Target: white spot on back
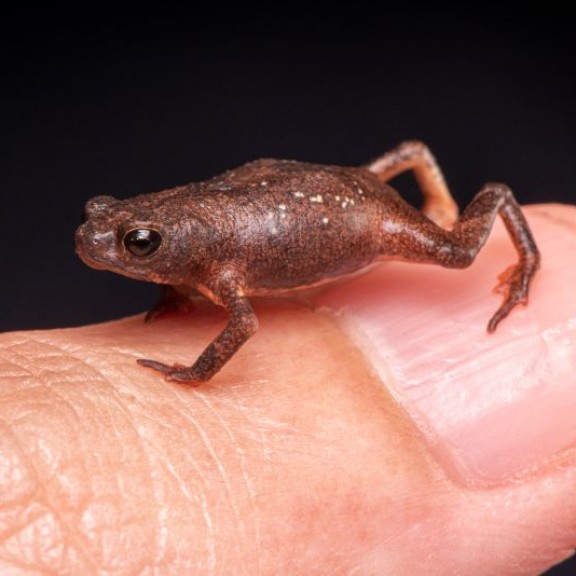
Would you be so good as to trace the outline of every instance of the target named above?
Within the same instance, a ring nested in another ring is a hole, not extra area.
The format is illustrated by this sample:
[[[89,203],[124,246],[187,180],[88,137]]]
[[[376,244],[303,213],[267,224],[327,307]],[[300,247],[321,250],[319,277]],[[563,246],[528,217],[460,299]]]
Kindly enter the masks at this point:
[[[353,198],[351,198],[345,197],[343,201],[341,203],[341,207],[344,209],[348,207],[349,206],[354,206],[355,204],[355,202]]]

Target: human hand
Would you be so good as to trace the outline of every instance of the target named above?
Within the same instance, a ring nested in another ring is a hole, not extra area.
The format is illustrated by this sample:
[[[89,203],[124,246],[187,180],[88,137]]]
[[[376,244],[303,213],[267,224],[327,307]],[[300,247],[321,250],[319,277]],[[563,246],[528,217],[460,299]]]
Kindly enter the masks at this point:
[[[5,334],[0,339],[0,573],[239,574],[401,574],[534,575],[568,555],[576,544],[576,426],[576,298],[576,208],[547,205],[526,209],[544,260],[527,306],[514,310],[493,335],[486,335],[486,324],[500,300],[490,293],[499,272],[516,259],[502,226],[498,226],[472,268],[462,271],[390,262],[317,298],[317,311],[285,301],[256,303],[261,329],[214,379],[195,388],[166,382],[155,373],[135,365],[138,357],[189,364],[218,331],[225,317],[213,307],[200,307],[193,315],[167,318],[145,326],[140,317],[75,329]]]

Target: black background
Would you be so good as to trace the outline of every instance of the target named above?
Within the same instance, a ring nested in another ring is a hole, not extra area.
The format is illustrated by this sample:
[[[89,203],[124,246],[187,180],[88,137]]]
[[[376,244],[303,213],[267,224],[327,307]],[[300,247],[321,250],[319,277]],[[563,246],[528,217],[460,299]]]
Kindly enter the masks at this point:
[[[358,5],[339,10],[331,3],[314,3],[314,13],[293,6],[253,4],[251,14],[232,14],[222,6],[220,14],[151,16],[140,13],[114,20],[101,15],[6,15],[0,22],[0,60],[3,79],[0,100],[0,192],[2,200],[1,301],[0,330],[63,327],[109,319],[143,311],[156,297],[155,287],[86,268],[74,254],[73,238],[86,198],[103,193],[124,197],[202,179],[260,156],[339,164],[363,164],[405,139],[423,139],[434,151],[461,207],[486,180],[508,182],[521,202],[576,202],[573,179],[576,154],[575,78],[571,18],[561,14],[532,13],[524,6],[521,13],[489,13],[472,8],[439,11],[410,4],[377,16]],[[412,180],[401,176],[396,186],[417,199]],[[575,561],[549,572],[555,575],[576,573]]]

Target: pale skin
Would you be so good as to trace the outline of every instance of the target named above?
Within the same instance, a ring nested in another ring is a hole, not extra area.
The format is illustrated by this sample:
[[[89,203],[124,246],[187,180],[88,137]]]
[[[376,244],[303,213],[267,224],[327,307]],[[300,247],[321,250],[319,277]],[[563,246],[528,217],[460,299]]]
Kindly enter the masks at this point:
[[[163,318],[142,330],[142,317],[70,330],[5,334],[0,339],[0,573],[23,574],[101,573],[138,574],[419,574],[425,566],[428,574],[534,575],[568,555],[576,542],[576,452],[569,438],[564,449],[515,478],[505,478],[489,487],[457,475],[448,467],[374,370],[374,354],[351,335],[342,316],[285,301],[255,302],[261,329],[217,377],[197,389],[167,382],[136,365],[135,358],[163,355],[185,360],[221,329],[226,315],[210,306],[188,315]],[[534,290],[529,306],[512,312],[503,325],[514,324],[503,338],[511,338],[534,308],[539,319],[558,318],[570,338],[570,318],[576,317],[571,289],[560,288],[573,279],[560,262],[575,261],[576,208],[551,206],[526,209],[538,237],[551,230],[554,250],[543,254],[542,279],[558,290]],[[484,311],[490,311],[500,298],[489,293],[480,302],[464,297],[485,275],[473,266],[441,295],[448,301],[463,301],[458,310],[462,324],[476,323],[483,338],[501,337],[486,334]],[[382,287],[383,270],[377,269],[338,288],[338,298],[354,300],[375,286]],[[421,322],[422,336],[409,351],[411,357],[427,350],[429,323]],[[408,303],[414,315],[427,313],[431,303],[425,289],[421,298]],[[404,323],[386,325],[392,344],[412,317],[407,315]],[[431,287],[444,271],[428,266],[422,280]],[[488,250],[489,265],[496,275],[502,269],[502,259]],[[509,372],[520,359],[499,357],[501,373]],[[402,282],[402,264],[385,273],[391,282]],[[488,243],[507,243],[504,229],[495,230]],[[414,296],[400,292],[397,301],[385,303],[393,310]],[[489,366],[497,356],[497,349],[477,360]],[[471,347],[455,337],[453,347]],[[465,389],[473,384],[462,381],[453,384]],[[575,372],[575,365],[563,367],[563,373]],[[548,420],[560,417],[546,412],[542,417]],[[502,438],[494,438],[495,452]]]

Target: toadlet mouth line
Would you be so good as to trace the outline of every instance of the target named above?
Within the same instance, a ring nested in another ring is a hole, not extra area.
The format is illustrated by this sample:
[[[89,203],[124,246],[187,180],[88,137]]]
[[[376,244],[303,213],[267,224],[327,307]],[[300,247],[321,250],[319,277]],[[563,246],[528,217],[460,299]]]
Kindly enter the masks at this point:
[[[87,265],[94,269],[99,270],[106,270],[109,268],[97,260],[92,258],[88,255],[80,251],[78,247],[76,249],[76,253],[81,260]]]
[[[94,269],[101,270],[106,270],[107,268],[105,264],[91,256],[86,248],[88,244],[85,237],[80,229],[77,230],[75,241],[75,251],[78,257],[87,265]]]

